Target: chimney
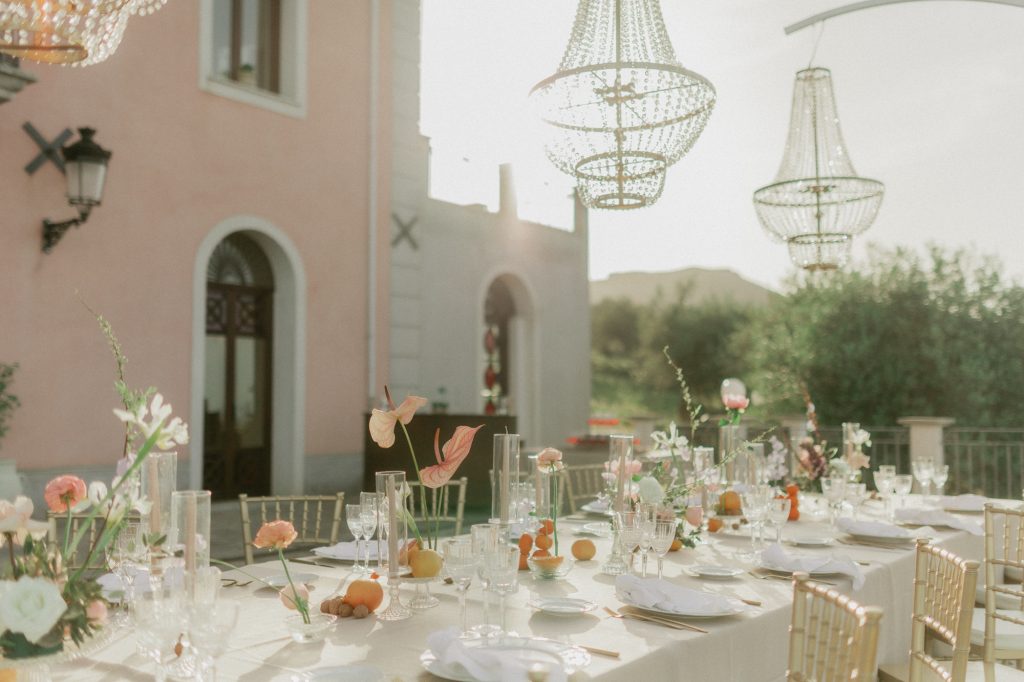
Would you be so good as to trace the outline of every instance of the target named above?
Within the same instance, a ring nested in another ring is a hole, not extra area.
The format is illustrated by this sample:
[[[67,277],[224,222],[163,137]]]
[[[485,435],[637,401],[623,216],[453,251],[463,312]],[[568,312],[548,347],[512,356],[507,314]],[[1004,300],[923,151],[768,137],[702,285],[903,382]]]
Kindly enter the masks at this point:
[[[517,200],[512,165],[508,163],[499,164],[499,214],[517,218]]]

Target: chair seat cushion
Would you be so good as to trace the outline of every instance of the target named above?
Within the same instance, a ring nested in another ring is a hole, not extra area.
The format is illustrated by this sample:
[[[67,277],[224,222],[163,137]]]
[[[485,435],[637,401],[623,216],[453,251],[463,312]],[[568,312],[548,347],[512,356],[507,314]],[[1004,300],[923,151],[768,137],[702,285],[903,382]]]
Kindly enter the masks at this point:
[[[996,620],[995,626],[996,634],[996,648],[1003,650],[1019,650],[1024,652],[1024,626],[1001,620]],[[983,646],[985,634],[985,608],[974,608],[971,633],[971,644],[975,646]],[[1019,620],[1024,620],[1024,611],[1016,610],[1000,610],[1008,615]]]
[[[879,667],[879,682],[907,682],[909,678],[909,663],[883,665]],[[994,666],[995,682],[1024,682],[1024,672],[998,663]],[[965,682],[986,682],[983,661],[970,661],[968,667]],[[922,677],[922,682],[941,682],[941,678],[934,673],[930,668],[924,667]]]
[[[1009,595],[995,592],[996,602],[996,608],[1008,610],[1020,609],[1022,606],[1021,599]],[[976,592],[976,603],[980,606],[984,606],[986,588],[982,585],[978,585]],[[1019,584],[998,583],[999,587],[1005,587],[1015,590],[1019,590],[1023,587]]]

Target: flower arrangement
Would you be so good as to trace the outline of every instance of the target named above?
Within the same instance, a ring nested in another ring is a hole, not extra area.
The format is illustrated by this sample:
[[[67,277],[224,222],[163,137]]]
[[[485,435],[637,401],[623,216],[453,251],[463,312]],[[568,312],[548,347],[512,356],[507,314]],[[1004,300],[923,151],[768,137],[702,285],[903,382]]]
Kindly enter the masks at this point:
[[[809,394],[805,388],[804,393],[804,399],[806,407],[806,434],[797,443],[796,457],[801,469],[794,476],[796,484],[803,490],[820,491],[821,486],[820,478],[831,471],[830,461],[834,459],[837,453],[837,448],[828,448],[828,443],[821,438],[816,410]]]
[[[252,543],[256,549],[267,549],[276,551],[283,568],[288,585],[280,590],[279,597],[286,608],[297,611],[306,625],[310,625],[309,600],[309,592],[304,585],[296,585],[291,576],[283,551],[288,548],[297,537],[297,533],[292,523],[284,520],[276,520],[263,523]]]
[[[417,477],[420,483],[420,494],[421,508],[427,521],[426,536],[426,546],[424,546],[424,538],[411,514],[407,514],[407,519],[420,545],[431,550],[436,550],[439,532],[439,521],[435,513],[431,530],[430,513],[426,498],[426,488],[436,489],[446,484],[454,475],[461,463],[470,453],[475,434],[484,426],[471,427],[459,425],[451,438],[439,450],[440,428],[435,432],[434,449],[437,464],[420,468],[412,442],[406,427],[411,421],[417,410],[427,404],[427,399],[419,396],[408,396],[396,408],[388,388],[385,384],[384,388],[389,410],[373,409],[368,424],[371,439],[382,448],[387,449],[393,446],[396,440],[395,429],[400,427],[405,438]]]
[[[766,455],[767,478],[774,485],[779,486],[784,484],[789,472],[788,467],[789,455],[789,451],[782,442],[776,436],[772,435],[768,440],[768,444],[772,450]]]

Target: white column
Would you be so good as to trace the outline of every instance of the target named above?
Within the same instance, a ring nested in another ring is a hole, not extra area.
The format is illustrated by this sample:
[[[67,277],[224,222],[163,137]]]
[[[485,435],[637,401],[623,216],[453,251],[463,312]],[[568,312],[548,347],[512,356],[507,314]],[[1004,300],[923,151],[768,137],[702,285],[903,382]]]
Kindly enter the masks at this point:
[[[942,465],[944,459],[943,436],[943,429],[955,422],[953,418],[913,416],[898,419],[898,423],[909,428],[910,452],[911,460],[920,459],[931,459],[937,465]]]

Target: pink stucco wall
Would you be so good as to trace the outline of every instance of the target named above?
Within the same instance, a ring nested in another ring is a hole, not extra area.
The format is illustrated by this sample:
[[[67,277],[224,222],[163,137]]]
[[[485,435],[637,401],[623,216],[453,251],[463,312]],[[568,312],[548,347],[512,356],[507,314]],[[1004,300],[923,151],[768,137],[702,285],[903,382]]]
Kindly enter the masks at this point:
[[[40,79],[0,109],[0,361],[21,363],[13,389],[24,404],[15,414],[0,456],[17,458],[20,469],[110,463],[119,453],[119,426],[114,418],[113,363],[95,323],[76,298],[75,291],[112,321],[129,359],[129,382],[136,386],[157,385],[184,418],[189,415],[193,270],[198,244],[216,224],[234,215],[258,215],[284,231],[300,250],[308,280],[306,447],[309,454],[355,452],[361,449],[367,377],[367,297],[369,2],[309,2],[308,116],[300,120],[213,95],[198,88],[198,2],[175,0],[154,16],[132,19],[119,51],[105,63],[82,69],[23,64]],[[50,138],[66,127],[93,126],[98,142],[113,152],[104,199],[86,225],[68,233],[50,256],[40,252],[41,220],[71,217],[62,176],[50,165],[30,177],[22,169],[37,149],[20,127],[27,120]]]

